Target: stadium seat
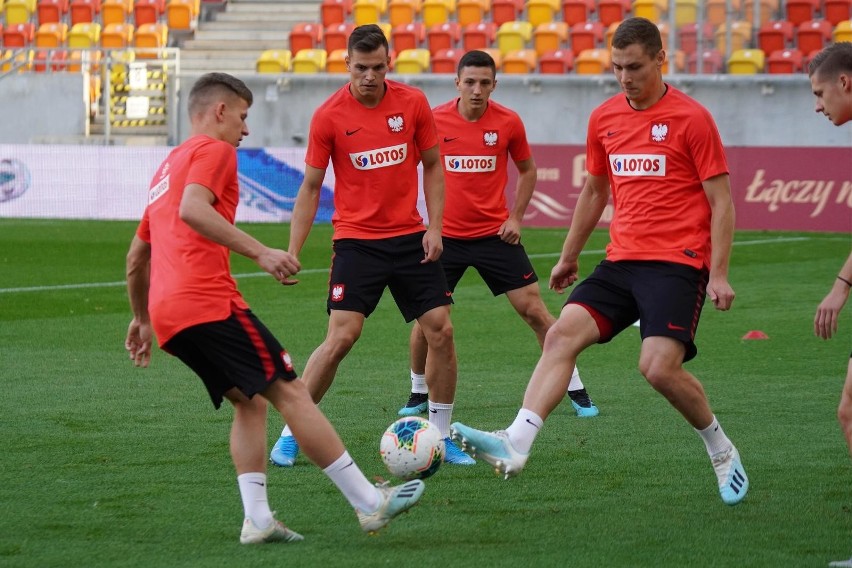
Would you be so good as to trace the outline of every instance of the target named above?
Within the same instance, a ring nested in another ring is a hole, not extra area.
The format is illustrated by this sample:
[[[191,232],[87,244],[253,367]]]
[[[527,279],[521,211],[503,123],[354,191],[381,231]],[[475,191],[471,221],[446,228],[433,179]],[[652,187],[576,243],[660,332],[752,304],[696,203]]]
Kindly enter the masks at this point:
[[[524,4],[523,0],[492,0],[491,11],[491,21],[498,27],[504,23],[519,20],[522,16],[524,8]]]
[[[402,52],[403,50],[421,48],[425,40],[425,28],[421,22],[415,22],[394,27],[391,32],[392,38],[391,44],[393,49],[398,53]]]
[[[135,0],[133,12],[134,14],[134,21],[137,28],[144,24],[149,24],[158,22],[161,16],[165,11],[165,4],[164,0]]]
[[[525,21],[517,21],[513,22],[508,22],[501,24],[496,33],[496,38],[497,46],[503,55],[507,54],[508,52],[523,49],[530,40],[532,36],[532,24]]]
[[[168,0],[166,7],[166,20],[169,30],[173,31],[178,30],[186,31],[194,29],[197,15],[196,8],[196,0]]]
[[[479,49],[483,52],[491,56],[495,63],[495,65],[499,70],[502,66],[502,62],[503,58],[502,54],[498,48],[493,47]]]
[[[428,49],[422,48],[404,50],[398,53],[394,67],[396,74],[415,74],[428,72],[430,67],[430,53]]]
[[[563,20],[570,26],[590,20],[592,14],[596,12],[596,0],[562,0],[562,10]]]
[[[347,50],[348,44],[348,40],[355,26],[352,22],[342,22],[340,23],[332,24],[326,27],[324,33],[324,47],[329,55],[333,52],[339,49]]]
[[[79,23],[95,22],[97,17],[100,13],[101,5],[100,0],[71,0],[69,8],[71,24],[71,27]]]
[[[464,53],[462,49],[442,49],[431,57],[431,67],[432,73],[437,73],[456,74],[458,69],[459,62]]]
[[[759,3],[759,23],[754,26],[757,27],[777,17],[777,0],[745,0],[743,8],[743,18],[751,24],[754,24],[755,9],[755,5]]]
[[[600,74],[609,72],[611,68],[610,53],[604,49],[588,49],[583,51],[575,57],[574,64],[575,73],[583,75],[586,74]]]
[[[666,58],[661,69],[663,74],[667,74],[669,71],[669,67],[670,61],[674,61],[674,72],[679,73],[686,71],[686,53],[681,50],[675,50],[673,54],[666,52]]]
[[[521,49],[507,53],[503,56],[502,67],[502,72],[506,74],[526,74],[535,72],[538,65],[538,60],[537,53],[532,49]]]
[[[758,49],[742,49],[734,51],[728,61],[728,73],[735,75],[739,74],[747,75],[763,73],[765,65],[765,55],[763,51]]]
[[[571,27],[569,37],[570,37],[571,49],[575,57],[581,52],[587,49],[594,49],[603,45],[604,37],[604,32],[603,25],[597,21],[579,23]]]
[[[570,49],[562,49],[542,54],[539,58],[539,72],[543,74],[565,74],[573,71],[574,61],[574,56]]]
[[[803,71],[803,54],[798,49],[783,49],[771,53],[767,59],[767,72],[771,74],[791,74]]]
[[[791,22],[784,20],[780,21],[773,21],[762,24],[758,32],[758,48],[766,53],[770,54],[777,51],[786,49],[792,41],[794,27]]]
[[[795,32],[796,38],[796,47],[804,53],[809,54],[814,51],[821,50],[831,39],[833,28],[830,22],[826,20],[809,20],[801,24],[797,27]]]
[[[676,30],[687,24],[692,24],[697,22],[699,5],[697,0],[675,0],[675,22]]]
[[[455,0],[424,0],[421,9],[421,18],[424,25],[428,27],[449,22],[454,14],[456,8],[456,4]]]
[[[128,20],[128,16],[132,11],[132,3],[127,2],[127,0],[104,0],[102,4],[101,13],[101,21],[105,29],[109,24],[116,23],[123,23]]]
[[[166,47],[168,39],[168,25],[158,22],[150,24],[143,24],[136,29],[134,44],[137,49],[137,58],[156,58],[162,54],[154,50]],[[139,51],[141,50],[150,50],[148,51]]]
[[[621,21],[629,14],[632,8],[630,0],[598,0],[598,19],[603,26],[608,26],[614,22]]]
[[[22,73],[30,71],[32,64],[34,55],[33,50],[22,50],[15,54],[11,50],[7,50],[0,59],[0,72],[6,73],[11,71],[13,67],[16,67],[18,73]],[[15,26],[20,24],[11,24]]]
[[[325,71],[327,59],[327,52],[323,49],[306,49],[294,54],[292,61],[292,69],[293,73],[304,74],[311,74]]]
[[[63,50],[41,50],[36,52],[32,64],[33,71],[38,72],[46,72],[49,66],[50,72],[66,71],[68,67],[67,64],[67,51]]]
[[[35,35],[35,28],[34,24],[28,22],[26,23],[8,24],[2,29],[3,43],[5,49],[14,48],[21,48],[29,46],[33,43]]]
[[[383,32],[388,42],[392,41],[391,40],[391,34],[392,28],[389,22],[379,22],[375,24],[383,31]]]
[[[633,0],[632,5],[632,15],[636,17],[642,17],[656,23],[660,21],[663,16],[667,11],[667,4],[658,0]]]
[[[680,43],[680,49],[684,51],[687,55],[694,53],[699,49],[698,42],[698,25],[695,23],[689,23],[683,25],[678,31]],[[705,22],[702,27],[703,28],[702,39],[704,49],[708,48],[713,44],[715,26],[709,22]]]
[[[460,29],[458,23],[454,22],[449,22],[436,25],[427,28],[426,37],[428,50],[433,54],[442,49],[454,48],[458,43],[460,35]]]
[[[134,28],[133,24],[117,23],[113,23],[105,26],[101,35],[101,47],[105,49],[124,49],[131,45],[133,40]]]
[[[558,0],[529,0],[525,3],[526,15],[526,19],[534,28],[540,24],[554,21],[559,14],[560,16],[561,6]]]
[[[101,27],[99,23],[84,23],[74,24],[68,34],[68,47],[74,49],[89,49],[98,47],[100,41]]]
[[[619,20],[618,22],[614,22],[609,25],[606,30],[604,36],[605,37],[604,46],[607,50],[611,50],[612,43],[612,39],[618,27],[621,23]],[[663,39],[662,44],[664,48],[668,45]]]
[[[456,8],[456,20],[462,27],[473,24],[479,23],[485,20],[486,14],[490,13],[491,7],[491,0],[458,0]]]
[[[63,47],[67,38],[67,24],[63,22],[61,23],[48,23],[40,25],[35,35],[35,46],[39,48],[56,48]]]
[[[841,42],[852,42],[852,20],[846,20],[838,23],[835,27],[832,33],[834,43]]]
[[[731,41],[730,52],[747,48],[751,38],[751,24],[746,21],[730,21]],[[716,27],[715,38],[716,47],[720,53],[726,53],[726,38],[728,21]]]
[[[326,73],[348,73],[346,62],[347,49],[337,49],[328,53],[326,64]]]
[[[91,51],[91,50],[86,51],[74,50],[68,55],[68,71],[73,72],[79,72],[83,71],[90,72],[96,72],[99,68],[102,57],[102,53],[98,50]]]
[[[322,47],[323,43],[323,29],[319,23],[313,22],[303,22],[294,24],[289,33],[289,47],[291,54],[296,54],[303,49],[314,49]]]
[[[785,5],[785,19],[795,26],[799,25],[805,21],[814,19],[815,12],[819,10],[819,0],[786,0]]]
[[[533,45],[537,54],[541,55],[549,51],[556,51],[564,47],[568,37],[568,24],[562,21],[539,24],[533,31]]]
[[[840,22],[852,19],[852,0],[823,0],[823,17],[836,27]]]
[[[264,50],[261,54],[256,62],[256,71],[259,73],[270,73],[277,74],[291,71],[291,63],[292,55],[290,50]]]
[[[352,11],[352,4],[351,0],[322,0],[320,5],[321,19],[323,26],[327,28],[332,25],[346,22]]]
[[[389,22],[393,28],[410,23],[415,22],[421,9],[421,0],[389,0],[387,13]]]
[[[4,10],[6,25],[26,23],[30,21],[34,11],[32,3],[28,0],[6,0]]]
[[[470,24],[464,27],[462,34],[462,46],[464,51],[468,51],[492,46],[496,37],[496,25],[492,22],[481,22],[476,24]]]
[[[352,6],[352,18],[356,26],[381,22],[381,18],[385,11],[385,2],[382,0],[355,0]]]
[[[710,22],[712,25],[717,26],[724,24],[728,18],[727,11],[727,0],[707,0],[705,10],[706,21]],[[739,20],[741,17],[739,0],[731,0],[731,7],[732,13],[731,15],[734,20]]]
[[[721,53],[715,49],[707,49],[700,52],[701,74],[720,74],[723,70],[723,58]],[[699,54],[696,52],[687,56],[687,72],[693,74],[698,73]]]
[[[48,23],[61,22],[68,11],[68,0],[39,0],[37,6],[37,14],[39,26]]]

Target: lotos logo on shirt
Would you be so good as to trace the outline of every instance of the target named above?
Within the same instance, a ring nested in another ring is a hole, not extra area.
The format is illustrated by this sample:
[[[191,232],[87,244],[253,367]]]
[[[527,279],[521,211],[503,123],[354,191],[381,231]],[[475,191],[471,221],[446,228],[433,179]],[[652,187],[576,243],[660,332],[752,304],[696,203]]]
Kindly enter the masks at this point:
[[[447,155],[444,159],[446,171],[451,172],[465,173],[488,172],[496,170],[496,157],[492,156],[451,156]]]
[[[149,190],[148,203],[149,205],[153,203],[165,194],[169,189],[169,180],[170,176],[166,175],[160,182],[153,186]]]
[[[401,144],[399,145],[361,152],[349,154],[355,168],[361,170],[368,170],[386,167],[399,164],[405,161],[407,154],[407,144]]]
[[[666,155],[642,154],[617,154],[608,156],[609,158],[612,174],[616,176],[639,177],[647,176],[658,177],[665,177],[666,173]]]

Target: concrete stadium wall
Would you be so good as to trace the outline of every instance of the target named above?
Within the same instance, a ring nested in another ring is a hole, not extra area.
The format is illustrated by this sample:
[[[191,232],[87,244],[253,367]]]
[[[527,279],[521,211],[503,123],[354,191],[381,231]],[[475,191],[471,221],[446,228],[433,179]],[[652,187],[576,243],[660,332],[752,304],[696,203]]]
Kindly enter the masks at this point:
[[[715,76],[679,75],[667,77],[667,81],[700,101],[715,117],[725,144],[733,146],[812,147],[852,147],[852,126],[835,127],[822,115],[814,112],[814,98],[806,75]],[[538,144],[584,144],[588,117],[591,111],[604,100],[618,92],[618,85],[612,76],[498,75],[498,86],[493,96],[495,100],[516,110],[524,120],[530,142]],[[250,136],[243,141],[244,147],[297,147],[305,145],[311,117],[315,108],[348,80],[348,75],[252,75],[241,77],[254,92],[255,102],[249,114]],[[433,106],[457,96],[453,77],[448,75],[392,76],[422,89]],[[186,109],[186,97],[198,76],[181,74],[180,109]],[[189,128],[186,113],[182,112],[174,134],[176,141],[185,138]]]
[[[86,116],[88,105],[85,90],[85,80],[83,75],[75,73],[60,73],[46,74],[28,73],[3,78],[0,82],[0,108],[3,112],[0,121],[0,144],[27,144],[46,136],[55,137],[84,135],[86,131]]]

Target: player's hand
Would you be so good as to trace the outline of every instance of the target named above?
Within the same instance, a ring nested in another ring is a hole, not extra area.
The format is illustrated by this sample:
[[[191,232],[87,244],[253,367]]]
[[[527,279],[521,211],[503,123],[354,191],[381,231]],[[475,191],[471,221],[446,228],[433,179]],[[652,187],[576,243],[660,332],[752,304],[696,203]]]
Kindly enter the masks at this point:
[[[133,318],[128,328],[125,344],[125,349],[128,351],[129,357],[136,367],[148,367],[150,360],[153,334],[150,322],[140,322],[137,318]]]
[[[422,244],[424,252],[424,257],[420,264],[437,261],[441,256],[443,249],[443,244],[440,232],[428,229],[424,235],[422,240]]]
[[[833,290],[822,300],[817,309],[814,321],[814,331],[817,336],[824,339],[830,339],[837,331],[838,327],[839,315],[848,297],[848,292]]]
[[[711,273],[706,292],[716,309],[721,311],[725,311],[729,310],[735,297],[735,293],[726,278],[713,278]]]
[[[510,217],[503,224],[498,232],[498,234],[502,241],[511,244],[518,244],[520,241],[520,223]]]
[[[278,249],[266,248],[262,254],[256,260],[257,264],[265,271],[271,275],[282,284],[287,286],[297,284],[300,280],[289,278],[301,270],[301,266],[296,256],[286,251]]]
[[[560,260],[552,269],[549,284],[549,288],[560,294],[568,287],[578,280],[578,275],[579,265],[577,261],[568,262]]]

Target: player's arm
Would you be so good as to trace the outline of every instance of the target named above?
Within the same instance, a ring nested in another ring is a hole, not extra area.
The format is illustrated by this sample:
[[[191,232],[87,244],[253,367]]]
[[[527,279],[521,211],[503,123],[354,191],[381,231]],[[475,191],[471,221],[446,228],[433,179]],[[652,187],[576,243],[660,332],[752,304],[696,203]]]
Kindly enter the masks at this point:
[[[600,219],[608,202],[610,190],[608,176],[598,176],[589,174],[576,204],[570,225],[569,232],[564,242],[563,247],[559,260],[552,270],[549,284],[550,288],[560,293],[578,279],[578,259],[581,252]]]
[[[437,261],[443,250],[442,240],[441,236],[444,204],[444,176],[443,167],[440,160],[439,146],[435,145],[431,148],[421,151],[421,159],[423,166],[423,188],[429,220],[429,225],[423,239],[424,257],[423,262]]]
[[[294,255],[282,250],[269,248],[229,222],[217,212],[213,206],[216,200],[214,193],[203,185],[193,183],[186,186],[180,203],[179,212],[180,219],[202,236],[252,260],[283,284],[289,285],[298,282],[288,277],[300,271],[299,263]]]
[[[520,241],[520,233],[524,215],[532,197],[537,179],[537,169],[532,157],[525,160],[515,162],[519,174],[516,186],[515,202],[508,218],[501,228],[499,234],[502,240],[514,245]]]
[[[294,255],[298,257],[312,227],[318,209],[322,186],[326,171],[306,164],[304,178],[297,195],[291,217],[290,236],[288,250]]]
[[[125,341],[125,347],[134,366],[147,367],[150,361],[152,341],[153,336],[148,309],[148,296],[150,277],[151,246],[138,236],[134,236],[126,257],[126,275],[128,290],[128,295],[133,317],[128,329]]]
[[[814,321],[814,331],[817,336],[826,339],[832,338],[838,327],[839,315],[847,300],[852,289],[852,252],[850,254],[834,281],[831,289],[819,305],[817,309]]]
[[[724,311],[730,308],[735,296],[734,292],[728,281],[728,271],[734,231],[735,214],[731,194],[729,174],[725,173],[713,177],[701,182],[711,208],[711,223],[710,232],[712,249],[710,263],[710,272],[707,293],[716,308]]]

